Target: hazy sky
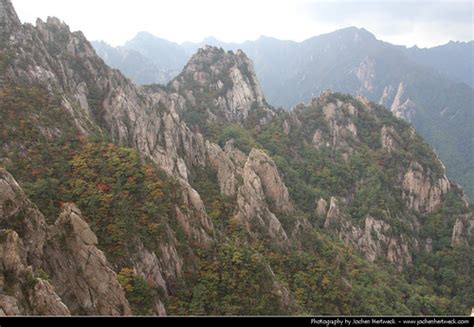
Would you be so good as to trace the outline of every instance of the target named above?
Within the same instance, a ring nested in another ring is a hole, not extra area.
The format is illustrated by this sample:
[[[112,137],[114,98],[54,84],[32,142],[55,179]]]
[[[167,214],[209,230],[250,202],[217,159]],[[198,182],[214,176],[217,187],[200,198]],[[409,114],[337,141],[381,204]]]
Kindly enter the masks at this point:
[[[298,41],[349,26],[363,27],[375,34],[377,38],[388,42],[410,46],[428,47],[443,44],[451,40],[466,41],[474,39],[474,24],[473,20],[474,0],[453,1],[447,0],[367,0],[363,1],[349,0],[204,0],[32,0],[12,0],[15,7],[22,21],[34,23],[37,17],[45,20],[47,16],[56,16],[63,20],[74,30],[82,30],[89,40],[103,40],[113,45],[120,45],[132,38],[140,31],[147,31],[160,37],[177,42],[189,41],[198,42],[208,36],[213,36],[225,42],[239,42],[256,39],[262,35]]]

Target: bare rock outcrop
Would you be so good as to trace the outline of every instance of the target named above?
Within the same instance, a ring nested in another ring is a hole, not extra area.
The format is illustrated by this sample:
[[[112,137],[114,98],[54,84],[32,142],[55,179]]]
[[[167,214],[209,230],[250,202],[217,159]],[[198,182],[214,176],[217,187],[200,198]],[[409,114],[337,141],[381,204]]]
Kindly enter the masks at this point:
[[[220,189],[222,193],[228,196],[235,195],[238,187],[238,178],[236,178],[242,174],[242,168],[245,162],[246,158],[245,154],[244,154],[233,146],[233,142],[231,139],[223,149],[215,143],[206,142],[206,145],[209,161],[211,165],[217,173],[218,180]]]
[[[308,112],[312,111],[311,117],[317,120],[310,123],[315,126],[314,130],[308,131],[307,142],[313,145],[314,148],[321,149],[325,147],[342,153],[343,157],[347,160],[352,154],[354,150],[351,144],[359,141],[359,133],[356,121],[360,111],[352,103],[342,101],[333,97],[331,91],[323,91],[319,97],[312,100],[309,106],[301,105],[295,107],[292,117],[291,124],[295,124],[294,128],[290,129],[297,131],[304,126],[298,118],[298,116],[307,116]]]
[[[8,295],[18,300],[19,314],[59,315],[82,314],[122,315],[131,313],[128,302],[125,298],[123,291],[105,257],[104,253],[97,248],[98,242],[97,238],[83,218],[79,210],[73,204],[66,204],[55,225],[48,227],[42,214],[27,197],[19,185],[6,170],[0,168],[0,225],[2,229],[1,246],[1,267],[5,289],[10,290]],[[7,298],[7,303],[14,303]],[[45,271],[48,279],[44,278]],[[16,276],[13,280],[10,276]]]
[[[471,214],[467,214],[457,218],[455,223],[453,227],[451,242],[453,246],[461,245],[466,246],[474,246],[474,218]]]
[[[411,264],[413,260],[412,253],[417,246],[410,243],[407,237],[393,233],[393,227],[385,221],[367,215],[364,220],[364,226],[363,228],[358,225],[351,222],[351,219],[341,212],[336,198],[332,197],[330,203],[330,207],[326,217],[324,228],[334,233],[346,244],[351,245],[362,253],[368,261],[372,262],[379,258],[386,258],[396,266],[401,271],[404,266]]]
[[[261,87],[258,82],[254,71],[253,64],[241,50],[235,52],[227,52],[215,47],[208,46],[200,50],[193,56],[180,75],[171,83],[173,90],[185,96],[192,106],[205,105],[200,103],[209,94],[213,95],[213,107],[208,115],[208,119],[212,120],[216,118],[235,123],[244,123],[249,116],[252,110],[260,108],[264,114],[258,123],[262,125],[268,123],[275,114],[267,106]]]
[[[433,181],[432,174],[427,171],[417,162],[413,162],[410,166],[410,169],[404,174],[402,184],[403,193],[402,195],[407,204],[408,208],[412,209],[419,212],[432,212],[438,208],[442,201],[442,196],[448,192],[451,187],[449,181],[446,176],[444,176]]]
[[[315,212],[318,217],[326,217],[328,209],[328,205],[327,201],[322,198],[321,198],[317,201],[316,202],[316,207]]]
[[[357,68],[355,68],[353,72],[360,82],[361,84],[360,88],[358,93],[365,94],[373,92],[375,87],[374,85],[376,78],[376,63],[374,59],[369,57],[365,57],[364,59]]]
[[[0,224],[2,228],[15,230],[25,243],[24,245],[29,262],[36,267],[41,266],[41,259],[43,254],[43,250],[46,240],[46,224],[43,216],[36,207],[29,200],[14,178],[4,169],[0,167]]]
[[[290,241],[275,213],[289,213],[292,209],[292,204],[290,203],[287,189],[280,177],[273,161],[266,153],[261,150],[253,149],[250,154],[244,167],[242,175],[243,185],[239,187],[237,195],[237,213],[234,217],[244,225],[251,236],[258,232],[268,233],[268,235],[275,243],[275,244],[284,248],[290,245]]]
[[[0,230],[0,275],[1,279],[0,288],[0,315],[5,315],[9,316],[16,315],[32,314],[41,315],[70,315],[70,311],[57,294],[51,284],[47,281],[38,276],[38,270],[35,272],[32,267],[28,265],[26,250],[23,241],[15,231],[11,230]]]
[[[290,212],[293,208],[289,198],[289,193],[280,176],[275,163],[263,150],[253,149],[249,155],[247,162],[244,169],[248,171],[253,171],[259,178],[262,184],[264,193],[267,199],[272,202],[272,207],[278,212]]]
[[[408,121],[412,120],[415,114],[416,109],[416,105],[410,98],[407,94],[405,86],[403,82],[400,82],[396,91],[394,87],[386,87],[382,97],[379,103],[386,105],[390,108],[392,112],[396,117],[404,119]]]
[[[0,316],[16,316],[21,314],[21,312],[18,306],[18,303],[16,298],[15,297],[2,294],[0,294]]]
[[[29,302],[37,315],[64,316],[70,315],[70,312],[67,306],[63,303],[61,298],[57,295],[52,285],[47,281],[40,279],[38,279],[33,289],[29,298]]]
[[[384,125],[381,130],[381,140],[382,148],[386,149],[388,152],[392,152],[398,149],[399,143],[398,145],[398,141],[396,140],[400,138],[397,133],[395,129],[391,126],[386,126]]]
[[[116,274],[111,268],[103,252],[97,248],[98,241],[96,236],[84,220],[79,209],[72,204],[66,204],[55,225],[50,227],[49,238],[54,241],[49,242],[45,250],[45,270],[51,277],[53,285],[59,295],[68,306],[71,312],[78,314],[122,315],[132,314],[123,290],[117,280]]]

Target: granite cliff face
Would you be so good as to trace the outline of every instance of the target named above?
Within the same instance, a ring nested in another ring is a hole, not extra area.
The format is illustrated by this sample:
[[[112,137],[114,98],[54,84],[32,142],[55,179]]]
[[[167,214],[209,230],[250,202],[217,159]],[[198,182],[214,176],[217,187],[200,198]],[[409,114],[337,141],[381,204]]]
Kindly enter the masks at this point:
[[[285,41],[267,37],[238,44],[221,42],[211,37],[198,44],[183,44],[180,50],[187,50],[189,54],[194,53],[198,48],[208,44],[235,51],[241,49],[254,61],[257,74],[270,104],[290,110],[301,102],[307,102],[329,87],[333,91],[365,96],[371,100],[384,106],[397,116],[412,123],[429,144],[433,146],[447,167],[448,176],[462,185],[472,197],[474,193],[473,167],[469,155],[472,151],[472,142],[465,142],[473,139],[471,124],[473,95],[472,50],[474,42],[451,42],[445,45],[427,49],[407,48],[390,44],[377,39],[374,35],[362,28],[349,27],[326,34],[313,37],[301,42]],[[142,45],[142,50],[152,46],[156,43],[150,38],[148,43]],[[168,51],[174,51],[179,59],[181,53],[170,46]],[[159,59],[163,56],[154,54],[149,57]],[[128,69],[127,65],[122,65],[124,72]]]
[[[231,51],[226,53],[223,49],[208,46],[204,49],[200,49],[191,59],[181,74],[170,83],[171,89],[183,95],[188,102],[187,110],[194,110],[203,116],[204,122],[209,123],[220,121],[241,124],[249,123],[249,119],[257,120],[252,124],[264,125],[270,121],[274,114],[266,102],[254,71],[253,64],[240,49],[235,54]],[[192,122],[188,121],[188,125],[192,126]]]
[[[434,252],[439,246],[429,226],[430,219],[444,219],[450,242],[454,248],[472,249],[472,215],[458,187],[449,182],[437,157],[410,126],[363,98],[356,99],[327,91],[307,105],[299,105],[291,114],[275,110],[267,104],[253,70],[252,63],[242,51],[228,52],[210,46],[197,52],[181,74],[167,86],[137,86],[101,60],[80,31],[71,33],[66,24],[55,18],[21,26],[9,0],[0,0],[0,23],[3,28],[0,51],[0,113],[6,123],[0,137],[0,164],[13,168],[22,179],[19,185],[5,169],[0,169],[0,230],[1,269],[0,314],[111,315],[186,313],[200,314],[219,313],[239,314],[239,299],[218,293],[230,288],[230,293],[252,289],[252,295],[241,295],[252,310],[265,308],[264,313],[323,312],[352,313],[339,305],[323,310],[318,298],[312,307],[302,295],[315,286],[318,294],[328,287],[328,277],[337,294],[348,293],[357,282],[336,259],[338,276],[318,275],[325,267],[312,267],[316,282],[303,276],[305,269],[319,260],[329,264],[331,255],[343,256],[354,265],[362,256],[365,269],[385,258],[401,272],[415,262],[417,255],[433,243]],[[357,73],[360,78],[370,77],[370,60]],[[458,211],[448,217],[448,199],[453,200]],[[141,228],[135,235],[128,228],[131,218]],[[113,207],[120,218],[102,214]],[[213,310],[209,299],[217,296],[218,306]],[[107,180],[96,180],[112,171],[117,171]],[[42,159],[44,168],[29,165]],[[53,186],[65,199],[50,193]],[[279,262],[292,262],[283,269]],[[135,152],[137,161],[127,161]],[[240,268],[237,275],[227,269]],[[133,206],[130,197],[141,203]],[[124,242],[131,243],[114,252]],[[62,159],[51,158],[53,151]]]
[[[367,260],[373,262],[378,258],[385,258],[396,266],[399,271],[402,271],[404,266],[412,264],[413,261],[412,254],[418,251],[418,244],[416,240],[410,240],[408,236],[404,235],[398,235],[392,231],[392,226],[388,223],[381,219],[377,219],[367,215],[364,220],[363,227],[352,223],[350,217],[345,216],[340,210],[338,206],[338,200],[332,196],[330,206],[324,222],[324,228],[332,231],[342,240],[347,244],[350,244],[361,251]],[[416,226],[416,223],[412,223],[412,227]]]
[[[356,100],[347,101],[328,91],[324,91],[319,98],[314,98],[310,104],[297,106],[282,124],[282,128],[289,138],[303,139],[305,146],[324,153],[335,161],[356,168],[362,155],[367,156],[367,145],[379,153],[369,159],[373,166],[372,175],[358,176],[357,169],[351,169],[353,184],[346,184],[339,195],[315,198],[313,214],[320,220],[323,228],[335,234],[345,243],[359,249],[366,259],[372,262],[379,258],[384,258],[393,263],[399,271],[413,262],[413,257],[429,239],[424,239],[418,235],[424,231],[423,222],[416,216],[438,213],[447,194],[459,189],[450,183],[444,172],[444,168],[436,155],[430,154],[432,161],[423,165],[417,161],[432,151],[421,143],[413,128],[397,121],[384,113],[383,109],[361,97]],[[453,243],[469,245],[469,218],[458,214],[456,225],[452,220],[453,236]],[[371,205],[366,197],[376,196],[377,192],[382,192],[392,199],[382,205],[378,204],[379,209],[371,213],[371,210],[358,211],[361,203],[365,203],[363,207]],[[419,159],[404,152],[407,147],[417,143]],[[381,188],[379,177],[385,175],[378,169],[386,169],[392,172]],[[460,205],[467,210],[467,202]],[[355,204],[359,207],[355,212],[352,208]],[[369,125],[371,131],[366,133]]]
[[[131,311],[122,288],[117,280],[117,276],[108,262],[103,252],[97,248],[98,242],[97,238],[83,218],[81,212],[75,205],[65,204],[62,211],[55,224],[49,228],[49,240],[58,240],[45,248],[46,259],[45,272],[51,276],[56,291],[62,300],[67,304],[70,311],[75,314],[116,316],[117,315],[130,315]]]
[[[0,215],[2,222],[2,300],[0,305],[5,315],[27,315],[31,314],[46,315],[124,315],[131,314],[128,302],[114,272],[105,257],[104,253],[97,248],[98,240],[84,220],[80,211],[73,204],[66,204],[54,226],[47,226],[43,216],[9,173],[1,168],[0,173],[1,190],[0,197]]]
[[[292,208],[287,189],[280,177],[275,164],[263,151],[254,149],[250,154],[244,166],[242,173],[243,185],[238,189],[237,200],[237,212],[235,219],[243,223],[250,234],[255,238],[259,238],[258,230],[264,230],[275,244],[285,247],[289,245],[290,241],[280,222],[275,215],[275,213],[292,213]]]
[[[80,32],[71,33],[67,25],[55,18],[48,18],[46,22],[38,20],[36,26],[21,25],[9,1],[2,1],[2,22],[9,27],[4,34],[11,33],[1,48],[13,59],[5,68],[3,76],[7,82],[46,87],[49,93],[60,94],[60,106],[69,115],[77,132],[84,136],[108,134],[119,145],[136,148],[144,158],[148,158],[166,173],[177,178],[181,191],[181,205],[176,205],[173,213],[191,245],[201,248],[213,247],[216,232],[199,193],[190,186],[189,179],[194,168],[210,166],[220,172],[224,193],[237,194],[236,177],[242,178],[246,155],[237,150],[231,155],[232,159],[223,154],[220,146],[205,141],[202,135],[191,131],[180,117],[194,102],[193,98],[205,93],[194,94],[178,77],[170,90],[147,90],[133,84],[118,72],[107,67]],[[73,205],[67,205],[54,226],[47,227],[42,218],[25,221],[26,226],[34,225],[37,230],[31,231],[25,229],[24,239],[31,243],[32,258],[54,279],[55,290],[72,314],[100,314],[111,315],[131,313],[112,268],[108,264],[103,252],[97,249],[97,239],[82,218],[79,209]],[[233,86],[217,99],[220,114],[228,122],[244,122],[254,106],[264,107],[269,117],[273,113],[266,105],[250,62],[242,52],[233,54],[210,48],[201,52],[192,60],[183,73],[184,78],[190,75],[204,87],[219,87],[223,82],[218,79],[214,84],[210,83],[210,70]],[[143,244],[132,260],[136,273],[168,293],[169,288],[194,264],[177,251],[178,244],[174,230],[168,229],[168,242],[163,241],[159,251],[146,249]],[[286,189],[269,157],[273,171],[268,177],[261,173],[266,192],[278,200],[282,197],[286,200],[285,210],[291,207]],[[269,207],[261,184],[258,190],[259,209],[274,220],[280,234],[285,234]],[[157,300],[155,314],[166,314],[163,304]],[[48,237],[66,242],[45,247]],[[66,278],[71,278],[73,285],[66,288]],[[40,258],[44,255],[51,259],[45,263]],[[214,61],[211,67],[206,66],[206,60]],[[236,156],[240,162],[229,164]],[[38,211],[33,217],[42,217]],[[265,228],[263,220],[260,227]],[[254,218],[245,216],[247,220]]]
[[[429,171],[425,172],[422,166],[418,162],[413,162],[408,170],[404,175],[403,180],[402,187],[404,191],[403,198],[407,201],[407,205],[409,208],[419,212],[432,212],[438,208],[441,203],[443,195],[445,195],[451,188],[450,184],[446,176],[437,179],[433,182]]]
[[[384,88],[383,94],[379,102],[379,104],[383,105],[390,109],[395,116],[406,120],[411,122],[415,115],[417,106],[409,97],[406,93],[405,86],[403,82],[399,82],[401,83],[396,87],[388,86]]]

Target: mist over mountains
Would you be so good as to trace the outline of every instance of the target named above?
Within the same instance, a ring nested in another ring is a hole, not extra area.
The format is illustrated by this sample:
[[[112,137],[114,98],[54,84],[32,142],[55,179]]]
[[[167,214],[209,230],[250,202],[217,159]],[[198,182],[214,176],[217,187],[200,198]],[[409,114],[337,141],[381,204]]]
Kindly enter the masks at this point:
[[[350,27],[331,33],[314,37],[302,42],[284,41],[269,37],[262,37],[257,40],[240,43],[225,43],[211,37],[199,43],[184,43],[180,45],[159,38],[145,32],[140,33],[122,47],[113,48],[102,42],[92,42],[98,53],[110,66],[119,69],[138,84],[165,84],[178,73],[197,49],[207,44],[235,51],[242,49],[254,63],[257,76],[270,104],[288,110],[300,103],[309,101],[326,89],[365,97],[390,109],[395,115],[413,123],[417,130],[434,148],[447,167],[449,176],[464,187],[470,196],[474,196],[474,134],[472,126],[474,119],[473,62],[474,42],[453,42],[429,49],[409,48],[393,45],[379,40],[367,30]]]
[[[468,119],[458,102],[441,88],[452,86],[452,96],[469,86],[440,79],[430,71],[381,45],[364,30],[345,30],[337,41],[329,42],[326,35],[314,47],[321,58],[327,52],[339,57],[339,65],[327,70],[326,78],[345,73],[348,84],[340,77],[328,80],[372,94],[380,89],[391,110],[364,97],[325,90],[306,103],[296,105],[289,111],[276,108],[269,103],[255,71],[255,64],[244,51],[207,46],[197,49],[181,70],[173,51],[160,50],[170,44],[162,42],[132,49],[117,49],[117,61],[124,52],[130,59],[141,58],[134,67],[147,71],[146,60],[157,69],[180,70],[167,84],[138,85],[103,61],[81,31],[72,32],[66,23],[54,17],[22,24],[10,0],[0,0],[0,316],[140,316],[395,315],[467,315],[474,306],[474,209],[462,188],[447,177],[443,162],[408,120],[438,116],[414,96],[430,90],[434,103],[445,101],[447,109],[441,113],[445,121],[455,120],[452,114]],[[151,62],[145,54],[167,52],[166,61]],[[309,87],[321,81],[308,73]],[[371,84],[386,75],[386,86]],[[457,131],[439,129],[444,137]],[[421,81],[431,88],[415,89]],[[393,61],[400,63],[398,73],[394,72]],[[425,123],[438,128],[434,118]],[[144,35],[146,43],[155,38]]]

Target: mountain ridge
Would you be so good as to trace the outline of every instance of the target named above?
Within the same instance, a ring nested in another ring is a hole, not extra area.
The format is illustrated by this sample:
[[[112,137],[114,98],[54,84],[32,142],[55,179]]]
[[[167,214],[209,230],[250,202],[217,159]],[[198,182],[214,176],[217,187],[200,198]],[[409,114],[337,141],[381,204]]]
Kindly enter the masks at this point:
[[[12,175],[0,169],[0,228],[10,237],[0,238],[1,248],[31,255],[9,255],[1,266],[0,308],[7,314],[110,314],[171,315],[314,314],[420,314],[463,313],[473,305],[471,263],[474,240],[472,211],[458,186],[448,182],[441,162],[410,125],[365,98],[326,92],[291,113],[276,110],[267,104],[247,56],[210,47],[200,51],[181,76],[167,86],[138,86],[100,60],[82,33],[72,32],[60,20],[54,18],[21,27],[0,44],[1,106],[0,161]],[[201,132],[184,113],[194,112],[201,107],[215,109],[204,114]],[[114,300],[106,300],[102,286],[92,282],[107,280],[107,293]],[[74,272],[76,284],[69,288],[65,281]],[[91,296],[83,296],[84,282]],[[0,0],[1,5],[11,6],[10,0]]]
[[[472,75],[472,64],[470,48],[474,43],[452,43],[426,50],[396,46],[376,39],[373,34],[363,29],[350,27],[345,29],[314,37],[299,43],[268,38],[236,44],[216,41],[214,45],[235,51],[242,48],[254,62],[257,74],[270,104],[288,109],[302,102],[307,102],[324,90],[329,88],[333,91],[365,96],[370,100],[385,106],[401,117],[413,123],[417,129],[435,149],[447,166],[449,176],[462,185],[471,197],[474,191],[473,169],[470,158],[473,137],[470,125],[474,118],[472,109],[474,101],[474,92],[469,80]],[[204,43],[188,44],[184,47],[189,56]],[[454,45],[462,50],[449,50]]]

